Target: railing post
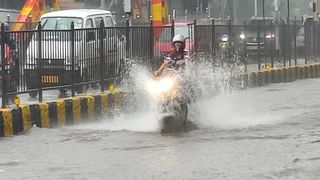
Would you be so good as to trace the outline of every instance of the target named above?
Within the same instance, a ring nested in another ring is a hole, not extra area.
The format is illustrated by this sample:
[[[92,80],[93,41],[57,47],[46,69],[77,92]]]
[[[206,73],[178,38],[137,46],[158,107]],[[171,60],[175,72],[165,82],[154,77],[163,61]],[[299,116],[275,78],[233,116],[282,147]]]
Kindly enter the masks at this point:
[[[7,18],[7,23],[9,27],[10,31],[11,29],[11,24],[10,15],[8,13]]]
[[[32,15],[30,15],[28,16],[27,27],[26,25],[27,29],[28,30],[32,30]]]
[[[295,65],[297,65],[297,23],[296,22],[297,18],[295,16],[294,21],[294,53]]]
[[[284,33],[282,33],[284,37],[284,39],[282,43],[283,43],[283,66],[286,67],[286,53],[287,49],[286,51],[287,47],[287,42],[286,44],[287,40],[286,30],[286,26],[285,22],[281,23],[283,24],[282,31]]]
[[[245,20],[244,23],[244,32],[243,47],[243,51],[244,51],[243,55],[245,59],[245,72],[247,72],[247,25]]]
[[[149,51],[150,49],[149,56],[152,66],[156,65],[153,63],[155,63],[154,60],[154,33],[153,20],[151,20],[150,23],[150,28],[149,26],[150,30],[150,38],[149,36],[150,40],[150,47]]]
[[[70,42],[71,58],[71,70],[72,74],[71,85],[71,93],[73,98],[75,95],[74,81],[75,79],[74,75],[75,67],[74,69],[75,62],[74,64],[75,59],[73,58],[75,58],[74,41],[75,40],[74,35],[75,35],[74,28],[74,23],[72,20],[71,25],[70,37],[71,43]]]
[[[260,28],[260,22],[257,23],[258,29],[257,27],[258,32],[257,30],[257,36],[258,50],[258,70],[261,70],[261,60],[260,53],[261,47],[260,46],[261,40],[260,36],[261,28],[260,30],[261,26]]]
[[[313,46],[313,57],[315,60],[316,56],[316,23],[317,22],[313,21],[312,26],[312,32]]]
[[[292,44],[291,39],[291,29],[290,20],[288,17],[288,23],[287,21],[288,28],[287,26],[288,30],[287,34],[288,36],[288,55],[289,65],[291,68],[292,63],[291,62],[291,50],[292,46],[291,42]]]
[[[318,21],[316,22],[315,23],[315,33],[316,47],[316,52],[315,50],[316,54],[315,60],[318,62],[319,58],[319,37],[318,33],[319,29],[319,25]]]
[[[175,21],[176,20],[172,19],[171,26],[171,41],[175,35]]]
[[[215,20],[216,19],[212,18],[211,27],[211,38],[212,36],[211,42],[212,50],[211,48],[213,56],[217,55],[216,54],[216,48],[215,43],[216,43],[215,28]]]
[[[130,53],[129,49],[130,45],[129,47],[129,31],[130,31],[129,27],[130,29],[129,25],[130,27],[129,17],[126,21],[126,55],[127,57],[126,58],[130,57],[129,56],[129,51]]]
[[[228,41],[229,45],[228,43],[229,47],[232,47],[232,45],[231,41],[233,40],[233,37],[231,37],[232,33],[232,29],[231,20],[232,19],[228,18],[228,36],[229,40]]]
[[[304,53],[305,59],[305,63],[306,65],[308,60],[307,55],[307,23],[304,23]]]
[[[104,49],[105,51],[104,46],[104,24],[103,19],[100,23],[99,34],[99,52],[100,68],[100,91],[103,92],[105,91],[104,86],[104,73],[105,67],[104,69],[105,65],[105,59],[104,54],[105,56]],[[108,47],[105,48],[108,49]],[[108,42],[107,44],[109,44]]]
[[[274,68],[274,53],[276,38],[279,38],[275,36],[277,35],[276,34],[275,27],[273,23],[271,23],[271,31],[272,29],[271,38],[270,46],[271,54],[271,68]],[[273,34],[273,38],[272,36]]]
[[[38,38],[38,60],[37,58],[38,62],[38,81],[39,87],[38,85],[39,98],[39,102],[42,102],[43,100],[42,83],[42,31],[41,33],[42,29],[41,22],[40,23],[39,21],[37,34]]]
[[[192,51],[194,51],[191,53],[195,53],[193,52],[197,51],[198,47],[198,43],[199,41],[198,37],[199,37],[197,33],[197,20],[194,20],[194,47]]]
[[[2,107],[0,108],[6,108],[6,103],[7,99],[6,92],[6,79],[5,64],[6,66],[5,59],[5,30],[4,23],[2,23],[1,26],[1,57],[1,68],[2,84]]]

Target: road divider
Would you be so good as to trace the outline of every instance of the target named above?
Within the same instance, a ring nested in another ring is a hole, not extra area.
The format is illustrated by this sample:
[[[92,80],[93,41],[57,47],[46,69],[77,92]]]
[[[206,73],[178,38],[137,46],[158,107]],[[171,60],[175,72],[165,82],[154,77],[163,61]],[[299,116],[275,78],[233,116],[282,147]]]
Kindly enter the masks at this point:
[[[301,65],[292,67],[278,68],[269,69],[256,72],[252,72],[247,74],[247,77],[243,74],[240,75],[241,79],[245,82],[242,84],[247,84],[249,88],[250,87],[258,87],[272,83],[285,83],[308,78],[316,78],[320,77],[320,64],[312,64],[308,65]]]
[[[55,101],[45,102],[40,103],[36,104],[24,105],[10,109],[9,108],[0,110],[0,137],[8,137],[22,133],[27,131],[34,126],[42,128],[51,128],[64,126],[78,124],[82,122],[88,122],[98,120],[100,115],[107,113],[112,113],[115,108],[120,108],[122,103],[123,93],[121,92],[114,92],[112,93],[108,93],[78,96],[70,98],[59,99]]]

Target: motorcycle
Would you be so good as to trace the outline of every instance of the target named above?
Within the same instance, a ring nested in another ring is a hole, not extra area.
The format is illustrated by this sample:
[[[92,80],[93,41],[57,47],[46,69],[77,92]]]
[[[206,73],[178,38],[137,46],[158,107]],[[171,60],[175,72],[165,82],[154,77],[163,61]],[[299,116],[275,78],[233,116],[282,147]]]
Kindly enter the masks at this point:
[[[174,68],[165,68],[163,72],[147,85],[147,89],[149,93],[156,101],[160,107],[162,116],[160,122],[160,129],[162,133],[167,133],[176,132],[182,129],[185,125],[187,121],[188,111],[188,100],[183,90],[183,80],[179,69]]]

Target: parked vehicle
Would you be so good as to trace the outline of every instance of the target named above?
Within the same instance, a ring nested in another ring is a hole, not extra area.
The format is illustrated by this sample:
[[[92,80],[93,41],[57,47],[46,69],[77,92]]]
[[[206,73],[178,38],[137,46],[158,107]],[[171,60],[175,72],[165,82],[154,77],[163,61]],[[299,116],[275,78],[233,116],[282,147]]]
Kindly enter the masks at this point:
[[[246,40],[247,54],[257,54],[259,49],[261,54],[264,54],[265,49],[265,47],[268,52],[270,50],[271,44],[275,38],[275,33],[272,25],[273,23],[273,17],[265,17],[265,26],[263,22],[264,21],[262,17],[254,17],[250,19],[251,20],[247,23]]]
[[[171,28],[172,24],[169,24],[165,25],[155,45],[154,50],[155,48],[155,56],[158,57],[162,57],[166,55],[171,51],[172,47],[172,41]],[[191,52],[194,50],[194,26],[192,26],[192,23],[188,22],[175,22],[174,26],[174,34],[179,34],[185,37],[186,41],[186,47],[185,49]]]
[[[39,46],[39,38],[37,33],[34,34],[27,50],[27,55],[26,62],[24,69],[28,89],[36,89],[39,85],[39,73],[38,68],[41,67],[41,82],[43,87],[47,87],[55,85],[70,85],[72,80],[72,57],[74,57],[74,83],[87,82],[94,82],[100,80],[100,68],[101,66],[100,57],[103,56],[104,70],[103,74],[105,79],[114,78],[120,73],[121,67],[126,56],[125,52],[125,38],[121,37],[114,27],[115,22],[110,11],[89,9],[80,9],[78,10],[67,10],[51,12],[43,15],[41,18],[42,33],[41,38],[41,46]],[[104,55],[99,51],[100,43],[103,39]],[[71,23],[74,22],[74,37],[71,37]],[[100,27],[102,21],[105,27],[101,38]],[[79,86],[78,92],[82,92],[86,86]],[[41,48],[41,58],[39,58],[39,48]],[[31,93],[30,96],[36,96],[36,93]],[[72,55],[72,44],[74,54]]]

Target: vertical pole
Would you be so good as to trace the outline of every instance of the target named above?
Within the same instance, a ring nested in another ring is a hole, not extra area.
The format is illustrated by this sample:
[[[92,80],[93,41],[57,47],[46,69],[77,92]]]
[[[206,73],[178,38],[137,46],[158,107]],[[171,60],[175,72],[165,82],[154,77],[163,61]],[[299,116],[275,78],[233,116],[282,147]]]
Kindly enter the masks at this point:
[[[259,20],[257,24],[258,28],[256,29],[258,29],[257,33],[257,37],[258,49],[258,70],[261,70],[261,59],[260,55],[261,47],[260,46],[261,40],[260,36],[261,28]]]
[[[148,14],[149,22],[152,18],[152,2],[151,1],[153,0],[148,0]],[[127,42],[128,42],[128,41],[127,40]]]
[[[100,0],[100,7],[101,9],[105,9],[106,5],[105,7],[105,0]]]
[[[247,72],[247,25],[245,20],[244,22],[244,37],[243,48],[244,52],[243,54],[245,61],[245,72]]]
[[[172,14],[172,20],[175,20],[176,16],[176,11],[173,7]]]
[[[312,31],[311,35],[313,40],[313,57],[315,60],[316,56],[316,39],[317,35],[316,26],[316,22],[315,20],[312,24]]]
[[[11,24],[10,15],[8,13],[7,18],[7,23],[9,27],[10,31],[11,29]]]
[[[274,52],[275,46],[276,36],[275,27],[273,23],[271,23],[272,35],[271,33],[271,42],[270,44],[271,48],[270,46],[271,52],[271,66],[273,69],[274,65]],[[272,36],[273,34],[274,36],[273,38]]]
[[[71,40],[70,46],[71,52],[71,70],[72,74],[71,85],[71,89],[72,97],[76,96],[75,95],[74,80],[75,79],[74,76],[74,65],[75,65],[74,63],[75,59],[74,61],[75,56],[74,47],[74,39],[75,41],[74,34],[75,34],[74,29],[74,23],[72,20],[71,26],[71,30],[70,34]]]
[[[296,20],[297,20],[295,16],[294,21],[294,53],[295,65],[297,65],[297,24]]]
[[[288,52],[289,66],[291,66],[291,46],[292,48],[291,40],[291,35],[290,20],[290,0],[287,0],[287,11],[288,15],[287,16],[288,32],[287,35],[288,33],[288,46],[289,44],[288,48]]]
[[[211,38],[212,36],[211,43],[212,48],[211,51],[212,49],[212,53],[215,57],[216,52],[216,48],[215,45],[216,41],[215,30],[215,21],[216,20],[212,19],[211,30]]]
[[[99,52],[100,68],[100,91],[103,92],[105,91],[104,86],[104,77],[105,57],[106,59],[105,55],[104,40],[104,23],[102,19],[100,23],[99,34]],[[107,47],[109,45],[110,43],[107,43]],[[105,48],[108,49],[108,47]]]
[[[282,32],[284,32],[286,33],[284,33],[284,39],[282,43],[283,43],[283,65],[285,68],[286,64],[286,55],[287,41],[287,34],[286,36],[287,33],[284,31],[286,31],[286,26],[284,25],[286,25],[284,21],[283,20]]]
[[[308,24],[304,23],[304,52],[305,60],[305,64],[307,64],[307,43],[308,45],[307,40],[307,25]]]
[[[197,20],[194,20],[194,45],[193,52],[197,50],[198,48],[198,41],[199,41],[198,37],[199,37],[197,33],[198,33],[197,30]]]
[[[6,77],[5,66],[6,64],[4,58],[5,60],[5,30],[4,23],[2,23],[1,26],[1,57],[1,68],[2,84],[2,107],[0,108],[6,108],[6,103],[7,99],[6,94]]]
[[[265,15],[265,0],[262,0],[263,17],[263,39],[264,49],[263,47],[264,53],[264,64],[268,63],[266,62],[267,60],[266,61],[267,55],[267,50],[266,35],[266,30]]]
[[[150,40],[150,47],[149,51],[150,50],[149,55],[150,57],[149,56],[152,65],[156,65],[156,66],[159,64],[153,64],[155,63],[154,60],[154,33],[153,20],[151,20],[150,23],[150,38],[149,36]],[[155,62],[158,63],[160,62]]]
[[[313,14],[314,26],[312,35],[314,35],[314,37],[312,37],[313,41],[313,45],[314,51],[313,49],[314,57],[315,59],[316,57],[316,48],[317,48],[316,44],[317,40],[316,42],[317,36],[317,31],[315,27],[316,27],[316,22],[318,21],[317,12],[317,0],[313,0]]]
[[[318,17],[317,19],[317,0],[313,0],[313,5],[312,3],[313,7],[313,17],[314,21],[317,21]]]
[[[42,35],[41,33],[42,29],[41,22],[39,22],[38,27],[37,36],[38,34],[38,60],[37,58],[38,62],[38,82],[39,84],[38,89],[39,95],[38,99],[39,97],[39,102],[42,102],[43,100],[42,83]]]
[[[171,40],[172,40],[175,34],[175,21],[176,20],[172,19],[171,24]]]
[[[130,31],[129,27],[130,29],[129,25],[130,27],[129,20],[128,18],[126,21],[126,55],[128,59],[129,55],[129,29]]]
[[[32,17],[30,14],[28,17],[27,26],[27,30],[32,30]]]
[[[228,22],[228,39],[229,37],[228,43],[229,47],[232,47],[231,40],[232,42],[233,37],[231,37],[232,32],[231,34],[232,29],[231,31],[232,25],[231,24],[231,20],[229,17]]]
[[[257,17],[258,15],[258,4],[257,0],[254,0],[254,16]]]
[[[12,21],[10,21],[10,16],[11,15],[7,14],[7,22],[8,24]]]

